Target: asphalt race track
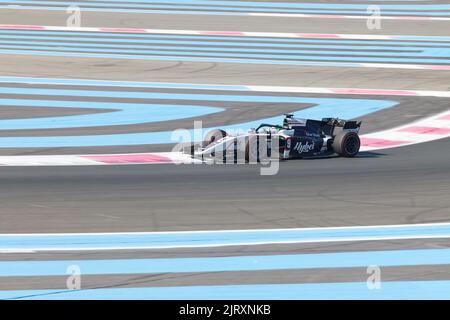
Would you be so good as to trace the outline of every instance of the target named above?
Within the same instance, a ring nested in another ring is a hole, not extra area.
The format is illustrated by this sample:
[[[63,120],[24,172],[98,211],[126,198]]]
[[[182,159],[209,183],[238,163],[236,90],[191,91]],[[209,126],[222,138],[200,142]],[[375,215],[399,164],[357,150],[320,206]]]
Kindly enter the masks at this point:
[[[80,233],[84,232],[214,230],[304,227],[316,227],[439,222],[445,222],[449,204],[447,182],[450,177],[448,158],[450,150],[448,140],[444,140],[417,146],[363,153],[357,158],[348,160],[338,158],[281,162],[279,173],[273,176],[260,176],[260,165],[145,165],[110,167],[64,167],[58,168],[40,167],[0,168],[5,187],[1,191],[2,211],[1,233]],[[413,182],[421,179],[420,185]]]
[[[450,4],[445,1],[369,1],[381,7],[381,29],[370,30],[366,26],[368,1],[313,1],[308,4],[295,1],[228,1],[224,4],[207,1],[164,2],[74,1],[81,9],[81,28],[66,27],[67,5],[62,1],[16,1],[0,2],[0,293],[0,299],[450,299]],[[335,157],[280,162],[275,175],[260,175],[267,166],[254,164],[168,164],[173,144],[172,131],[180,128],[193,129],[193,122],[200,119],[204,128],[249,128],[260,122],[275,121],[285,112],[312,118],[331,116],[361,119],[364,150],[353,160]],[[374,268],[381,271],[381,288],[369,288],[367,281]],[[81,274],[81,289],[68,287],[68,278]]]

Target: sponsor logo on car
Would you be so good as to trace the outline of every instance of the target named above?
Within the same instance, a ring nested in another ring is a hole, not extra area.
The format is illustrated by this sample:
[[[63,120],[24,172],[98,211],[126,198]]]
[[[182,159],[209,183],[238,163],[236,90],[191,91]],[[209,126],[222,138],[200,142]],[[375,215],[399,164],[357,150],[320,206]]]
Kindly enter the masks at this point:
[[[320,134],[316,133],[308,133],[307,131],[306,136],[309,137],[320,138],[321,136]]]
[[[313,150],[315,146],[313,141],[312,143],[307,142],[303,144],[301,142],[297,142],[295,146],[294,145],[294,150],[295,150],[299,153],[303,153],[308,152]]]

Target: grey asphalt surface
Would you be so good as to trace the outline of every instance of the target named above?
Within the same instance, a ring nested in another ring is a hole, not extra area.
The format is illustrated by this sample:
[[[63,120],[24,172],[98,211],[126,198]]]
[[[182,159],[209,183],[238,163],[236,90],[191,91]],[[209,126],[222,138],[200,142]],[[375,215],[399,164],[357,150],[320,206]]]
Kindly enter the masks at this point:
[[[12,76],[65,77],[84,79],[123,80],[123,74],[130,81],[140,81],[229,84],[287,86],[328,87],[351,88],[388,88],[418,90],[440,90],[445,91],[450,89],[450,71],[442,70],[427,70],[376,68],[361,68],[289,66],[225,63],[173,61],[153,61],[109,59],[80,57],[76,59],[68,57],[53,57],[25,55],[6,55],[1,55],[2,64],[0,69],[3,74]]]
[[[83,26],[100,27],[116,27],[139,28],[201,30],[226,31],[294,32],[303,33],[337,33],[368,34],[417,35],[417,29],[423,35],[449,36],[450,32],[448,28],[449,21],[426,21],[416,20],[412,21],[406,20],[382,20],[382,30],[368,30],[365,19],[323,19],[288,17],[226,16],[204,15],[141,13],[123,13],[82,11],[82,20]],[[0,9],[0,13],[2,17],[1,24],[10,24],[65,25],[68,15],[65,11],[41,11],[45,14],[35,14],[41,10],[11,9]]]
[[[372,153],[363,153],[355,159],[338,158],[288,161],[280,163],[279,173],[273,176],[260,176],[260,165],[146,165],[124,166],[54,167],[0,167],[1,184],[0,189],[1,214],[0,233],[89,232],[235,229],[309,227],[394,224],[447,221],[450,210],[450,161],[450,139]]]
[[[334,268],[330,270],[320,269],[288,270],[225,272],[158,274],[116,275],[100,276],[84,275],[81,280],[83,289],[116,288],[159,287],[209,285],[243,285],[260,284],[263,278],[265,284],[321,283],[328,282],[366,282],[368,275],[366,267],[361,268]],[[450,280],[450,267],[446,265],[442,266],[425,266],[414,267],[388,267],[382,268],[383,281],[405,281]],[[0,289],[15,290],[42,289],[62,289],[65,285],[68,277],[45,276],[47,277],[9,277],[5,279],[0,279]]]
[[[237,229],[314,227],[448,222],[450,211],[450,138],[429,143],[362,154],[354,159],[337,158],[281,162],[279,174],[272,176],[260,176],[258,165],[227,166],[223,165],[153,165],[89,167],[0,167],[0,233],[42,233]],[[90,58],[73,58],[18,55],[0,55],[0,75],[173,82],[324,87],[413,89],[418,90],[450,90],[450,71],[258,65],[250,65],[227,63],[144,61]],[[200,17],[193,15],[119,14],[85,12],[83,16],[83,26],[210,30],[419,35],[450,35],[449,22],[409,21],[384,21],[382,30],[368,31],[364,20],[239,17]],[[227,248],[91,252],[55,252],[24,254],[0,253],[0,260],[54,260],[253,255],[431,248],[448,248],[450,242],[444,239],[238,247]],[[83,288],[218,284],[328,282],[343,281],[364,281],[368,278],[365,268],[346,269],[220,273],[83,276]],[[419,98],[357,96],[361,98],[393,99],[400,102],[400,106],[364,117],[366,133],[382,129],[444,110],[450,106],[446,99],[423,97]],[[67,17],[63,12],[0,9],[1,23],[9,24],[64,25]],[[383,268],[383,280],[423,280],[450,279],[449,266],[426,266]],[[40,277],[0,278],[0,289],[65,288],[65,277]],[[74,153],[69,150],[5,150],[1,154]],[[0,114],[1,118],[15,118],[23,114],[39,116],[24,109],[4,108]],[[41,107],[38,115],[63,115]],[[265,106],[266,114],[272,114],[278,106]],[[82,114],[87,110],[71,109],[71,114]],[[126,127],[119,130],[140,131],[135,127]],[[141,147],[129,151],[148,151],[148,147]],[[124,150],[99,148],[99,152]],[[229,122],[228,117],[209,120]],[[251,114],[233,114],[252,118]],[[104,128],[100,130],[116,130],[120,128]]]

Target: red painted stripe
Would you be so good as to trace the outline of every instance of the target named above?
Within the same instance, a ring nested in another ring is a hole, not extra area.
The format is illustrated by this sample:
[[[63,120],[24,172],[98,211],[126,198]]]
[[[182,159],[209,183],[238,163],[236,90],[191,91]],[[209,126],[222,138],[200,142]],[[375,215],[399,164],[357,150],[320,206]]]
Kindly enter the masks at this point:
[[[99,28],[99,31],[104,32],[108,32],[125,33],[146,33],[147,31],[146,29],[130,28]]]
[[[419,134],[432,134],[441,135],[450,134],[450,128],[439,128],[435,127],[417,126],[410,126],[412,127],[408,127],[401,129],[400,129],[396,131],[403,132],[407,132]]]
[[[440,70],[450,70],[450,66],[446,65],[432,65],[430,66],[424,66],[425,69]]]
[[[296,36],[303,38],[320,38],[333,39],[340,38],[340,36],[336,34],[310,34],[300,33]]]
[[[390,95],[417,95],[417,93],[412,91],[392,90],[386,90],[366,89],[334,89],[332,90],[334,93],[345,94],[361,94]]]
[[[392,146],[410,143],[409,141],[392,140],[382,139],[363,137],[361,137],[361,144],[362,146],[371,147],[377,147]]]
[[[443,116],[438,118],[438,120],[450,120],[450,114],[446,115]]]
[[[34,30],[45,30],[45,27],[41,26],[33,25],[0,25],[0,29],[17,29]]]
[[[145,163],[168,162],[173,162],[170,158],[158,155],[152,154],[125,154],[121,155],[97,155],[81,156],[85,158],[103,163],[111,164],[134,163]]]

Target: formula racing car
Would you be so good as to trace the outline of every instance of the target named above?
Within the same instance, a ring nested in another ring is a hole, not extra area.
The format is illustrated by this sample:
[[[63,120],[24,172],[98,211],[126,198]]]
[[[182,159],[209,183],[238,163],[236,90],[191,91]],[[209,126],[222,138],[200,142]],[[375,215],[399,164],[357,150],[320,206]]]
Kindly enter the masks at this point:
[[[263,123],[255,129],[251,129],[245,133],[231,134],[219,129],[212,130],[206,134],[202,145],[192,145],[184,152],[188,152],[195,158],[220,158],[225,162],[231,159],[235,162],[239,159],[243,159],[247,162],[258,161],[263,158],[274,157],[281,159],[289,159],[324,156],[336,154],[343,157],[354,157],[360,150],[360,140],[358,134],[361,125],[361,121],[348,121],[335,118],[325,118],[321,120],[300,119],[294,118],[293,114],[285,114],[282,125],[269,124]]]

